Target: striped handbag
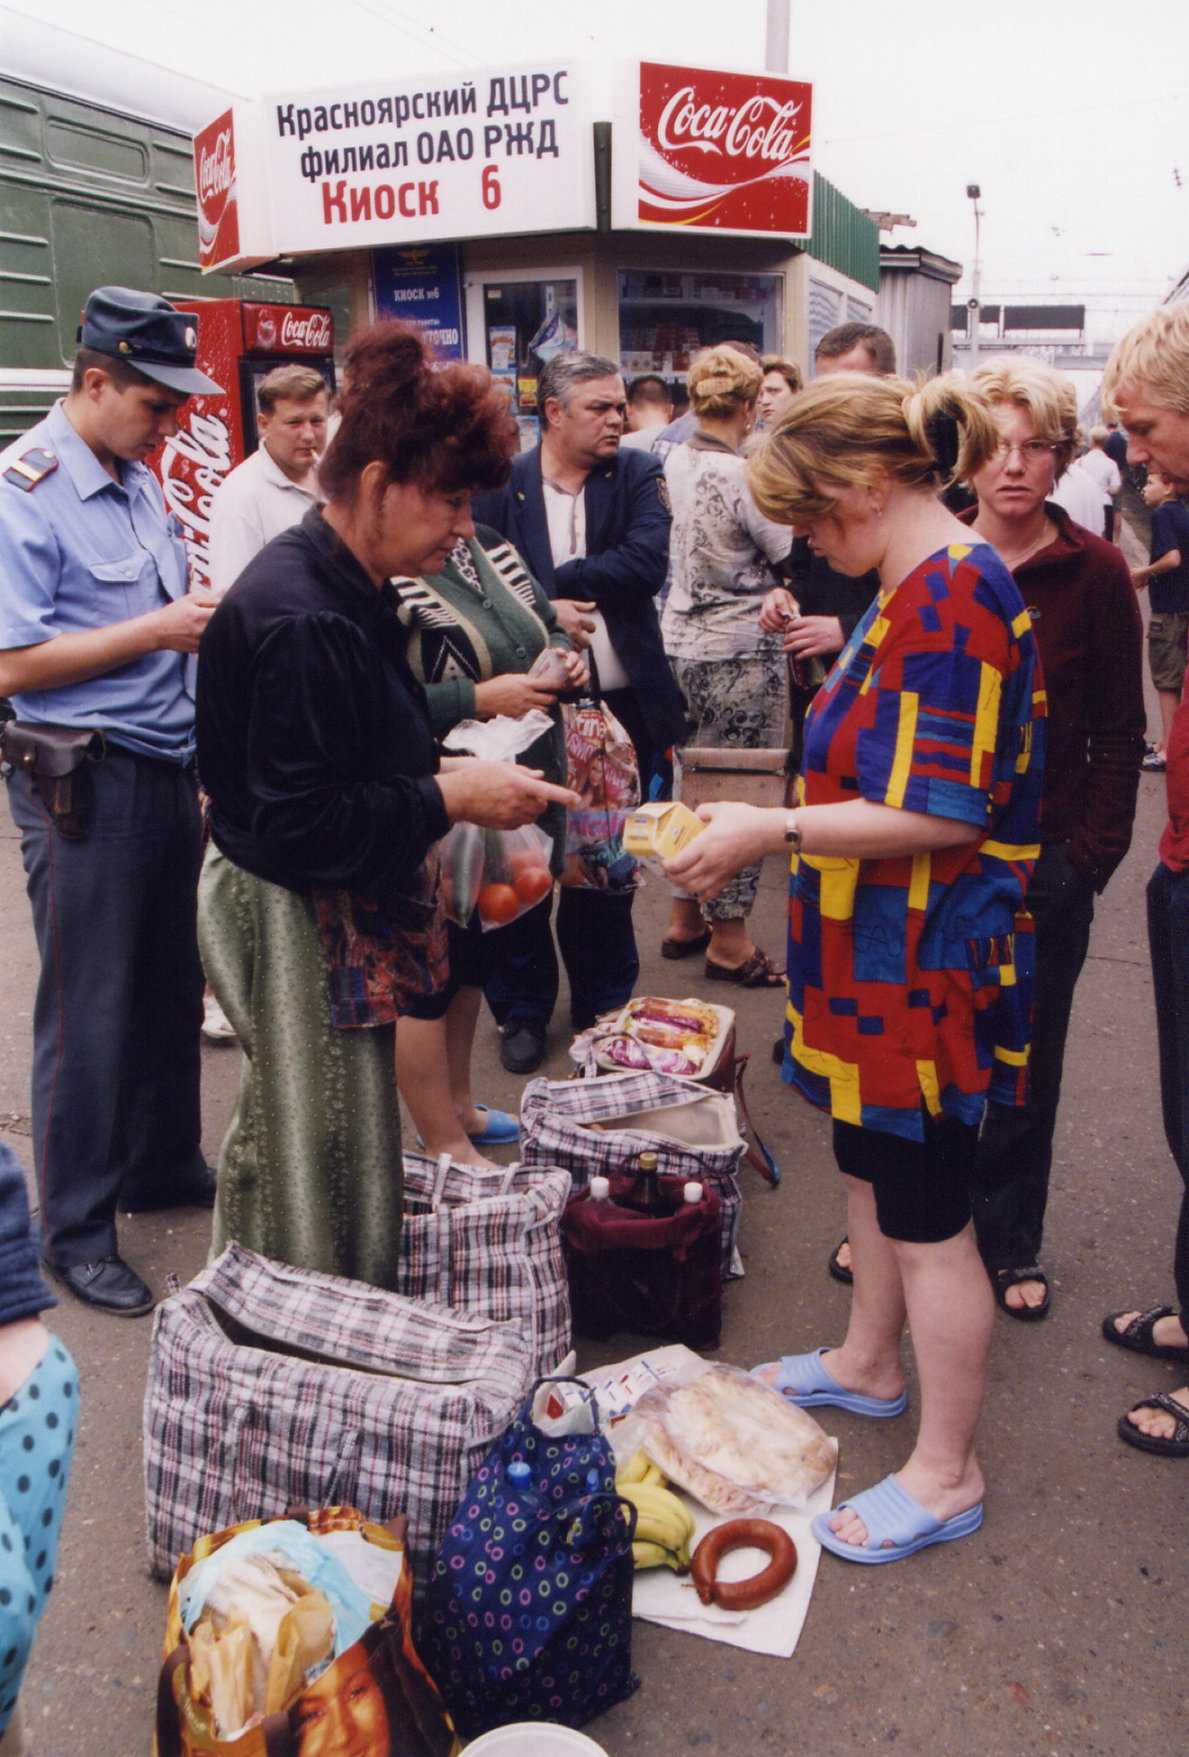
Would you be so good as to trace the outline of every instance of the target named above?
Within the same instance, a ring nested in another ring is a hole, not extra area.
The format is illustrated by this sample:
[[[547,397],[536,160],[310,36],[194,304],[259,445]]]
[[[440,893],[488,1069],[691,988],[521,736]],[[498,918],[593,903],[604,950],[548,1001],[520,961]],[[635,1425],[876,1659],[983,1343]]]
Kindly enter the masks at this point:
[[[518,1165],[492,1171],[452,1161],[447,1154],[436,1160],[411,1152],[404,1157],[404,1203],[398,1291],[412,1298],[433,1300],[458,1309],[516,1323],[529,1339],[534,1373],[552,1374],[571,1349],[571,1328],[569,1291],[561,1241],[561,1220],[572,1185],[567,1171]]]
[[[349,1504],[377,1523],[405,1513],[415,1580],[426,1581],[449,1516],[486,1451],[519,1407],[534,1376],[530,1344],[522,1327],[264,1258],[233,1242],[188,1285],[165,1300],[155,1314],[144,1408],[144,1479],[150,1571],[169,1579],[179,1557],[205,1535],[251,1519],[278,1517],[289,1507]]]

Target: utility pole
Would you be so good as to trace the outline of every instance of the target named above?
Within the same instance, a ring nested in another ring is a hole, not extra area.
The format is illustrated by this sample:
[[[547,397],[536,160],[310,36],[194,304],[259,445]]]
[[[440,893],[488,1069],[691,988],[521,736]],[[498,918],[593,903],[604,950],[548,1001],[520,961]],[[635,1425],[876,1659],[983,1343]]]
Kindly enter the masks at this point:
[[[766,0],[765,41],[765,71],[787,76],[789,65],[789,0]]]
[[[972,371],[978,367],[981,317],[981,273],[980,222],[982,215],[979,205],[981,190],[979,184],[971,183],[966,186],[966,194],[973,204],[975,232],[975,247],[972,274],[972,295],[968,302],[969,320],[968,332],[969,346],[969,364]]]

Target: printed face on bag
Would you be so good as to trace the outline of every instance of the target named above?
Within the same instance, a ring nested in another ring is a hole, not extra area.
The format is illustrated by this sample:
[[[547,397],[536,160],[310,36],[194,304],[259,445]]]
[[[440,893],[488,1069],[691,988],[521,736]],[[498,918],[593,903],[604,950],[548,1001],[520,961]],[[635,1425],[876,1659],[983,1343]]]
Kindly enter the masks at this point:
[[[376,1757],[389,1750],[390,1726],[384,1693],[365,1660],[344,1682],[334,1697],[324,1700],[313,1698],[298,1705],[292,1717],[296,1757]]]

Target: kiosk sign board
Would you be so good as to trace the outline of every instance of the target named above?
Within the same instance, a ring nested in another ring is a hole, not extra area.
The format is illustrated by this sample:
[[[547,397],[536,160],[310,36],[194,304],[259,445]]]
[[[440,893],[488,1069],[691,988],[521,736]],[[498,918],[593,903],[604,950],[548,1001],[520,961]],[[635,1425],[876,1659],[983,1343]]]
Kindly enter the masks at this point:
[[[615,229],[661,230],[679,226],[688,231],[752,237],[809,238],[812,226],[812,85],[767,73],[748,74],[647,62],[621,64],[615,117],[612,224]]]
[[[596,223],[592,117],[585,70],[577,63],[555,61],[443,80],[436,75],[400,80],[379,79],[332,90],[275,93],[249,105],[235,105],[230,146],[234,170],[229,183],[218,156],[221,118],[196,137],[196,176],[206,163],[214,197],[223,183],[238,200],[237,254],[229,249],[204,267],[243,265],[276,256],[524,233],[594,228]],[[218,226],[212,201],[201,223]],[[241,137],[250,112],[251,146]],[[248,196],[255,224],[247,224]]]
[[[377,316],[400,318],[415,324],[440,360],[461,360],[464,356],[460,261],[457,245],[383,246],[372,251],[372,269],[375,306]]]

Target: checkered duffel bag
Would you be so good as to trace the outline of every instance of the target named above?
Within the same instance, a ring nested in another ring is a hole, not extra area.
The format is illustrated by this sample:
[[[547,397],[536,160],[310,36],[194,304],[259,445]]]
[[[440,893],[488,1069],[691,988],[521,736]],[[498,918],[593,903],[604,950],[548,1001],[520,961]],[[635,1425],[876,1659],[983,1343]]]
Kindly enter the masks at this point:
[[[405,1512],[415,1580],[426,1581],[447,1523],[473,1472],[521,1404],[534,1378],[532,1348],[523,1327],[273,1261],[233,1243],[187,1286],[164,1301],[155,1315],[144,1410],[145,1495],[150,1569],[168,1579],[178,1559],[204,1535],[250,1519],[278,1517],[293,1505],[350,1504],[378,1523]]]
[[[554,1372],[571,1348],[570,1298],[559,1229],[572,1181],[567,1171],[516,1165],[495,1171],[409,1152],[404,1159],[404,1204],[398,1289],[402,1294],[517,1323],[530,1341],[534,1372],[544,1375]]]
[[[702,1182],[717,1193],[720,1202],[723,1280],[744,1274],[737,1241],[742,1203],[737,1171],[747,1146],[739,1130],[733,1096],[685,1078],[640,1071],[586,1080],[552,1081],[541,1077],[527,1082],[521,1102],[521,1153],[525,1164],[558,1167],[570,1173],[576,1190],[586,1189],[591,1176],[633,1173],[643,1152],[657,1153],[659,1173]]]

